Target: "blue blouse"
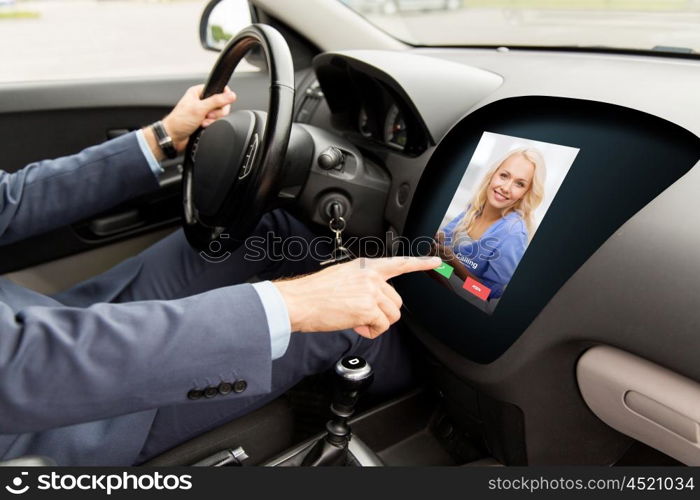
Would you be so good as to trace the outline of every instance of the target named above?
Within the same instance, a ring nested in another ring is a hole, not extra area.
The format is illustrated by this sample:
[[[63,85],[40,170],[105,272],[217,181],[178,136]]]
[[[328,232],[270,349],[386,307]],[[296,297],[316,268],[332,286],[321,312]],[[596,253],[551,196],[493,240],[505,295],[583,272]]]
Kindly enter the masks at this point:
[[[445,235],[445,243],[453,249],[455,255],[471,274],[478,278],[483,284],[492,290],[488,298],[499,298],[510,280],[526,249],[528,242],[528,232],[523,218],[517,212],[511,212],[494,223],[487,229],[480,239],[474,240],[463,233],[455,233],[455,229],[465,215],[465,210],[441,229]]]

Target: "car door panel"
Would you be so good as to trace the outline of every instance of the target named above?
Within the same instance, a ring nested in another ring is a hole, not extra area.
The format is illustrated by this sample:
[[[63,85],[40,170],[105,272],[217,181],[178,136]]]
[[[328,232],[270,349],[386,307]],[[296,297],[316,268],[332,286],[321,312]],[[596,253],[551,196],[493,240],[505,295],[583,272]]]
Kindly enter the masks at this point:
[[[0,84],[0,135],[14,139],[5,141],[1,169],[13,172],[34,161],[68,155],[158,120],[169,112],[188,87],[204,81],[205,75],[157,79],[148,78],[111,81],[52,82],[32,84]],[[105,270],[117,262],[138,252],[177,227],[180,220],[180,158],[164,164],[165,173],[161,178],[160,189],[124,203],[101,214],[93,214],[84,220],[20,242],[0,247],[0,274],[14,273],[8,277],[44,292],[50,293]],[[231,84],[239,96],[235,108],[267,110],[267,72],[248,72],[234,75]],[[90,259],[90,265],[79,271],[80,266],[69,266],[65,258],[83,252],[90,252],[83,257]],[[104,253],[93,251],[106,246]]]
[[[74,285],[101,273],[123,261],[126,257],[134,255],[144,250],[172,232],[174,228],[170,227],[160,230],[152,231],[142,235],[130,238],[72,255],[42,263],[17,271],[3,275],[15,283],[43,294],[51,295],[67,289]]]

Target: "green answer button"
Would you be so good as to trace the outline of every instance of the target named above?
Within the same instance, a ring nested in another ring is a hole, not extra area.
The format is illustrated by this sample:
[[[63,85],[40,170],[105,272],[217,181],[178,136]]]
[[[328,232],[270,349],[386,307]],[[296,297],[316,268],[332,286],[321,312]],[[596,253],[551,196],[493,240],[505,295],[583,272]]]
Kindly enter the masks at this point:
[[[453,273],[454,269],[453,267],[448,264],[444,262],[442,262],[442,264],[436,268],[434,270],[445,277],[449,279]]]

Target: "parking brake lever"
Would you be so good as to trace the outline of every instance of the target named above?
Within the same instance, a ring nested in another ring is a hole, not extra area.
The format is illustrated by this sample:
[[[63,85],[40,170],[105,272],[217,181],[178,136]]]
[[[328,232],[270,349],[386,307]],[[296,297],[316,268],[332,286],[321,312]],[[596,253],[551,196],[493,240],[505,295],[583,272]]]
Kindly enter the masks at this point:
[[[192,466],[199,467],[211,467],[234,466],[241,466],[243,461],[244,461],[249,457],[243,448],[240,446],[234,449],[229,449],[223,450],[192,464]]]

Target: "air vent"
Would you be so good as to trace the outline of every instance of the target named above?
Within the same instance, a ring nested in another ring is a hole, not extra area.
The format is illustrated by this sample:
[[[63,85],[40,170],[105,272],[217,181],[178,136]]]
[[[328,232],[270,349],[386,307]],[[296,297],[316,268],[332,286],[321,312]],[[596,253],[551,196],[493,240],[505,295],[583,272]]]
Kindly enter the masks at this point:
[[[309,123],[318,106],[323,99],[324,95],[317,80],[314,80],[306,89],[302,98],[295,117],[295,121],[301,123]]]

